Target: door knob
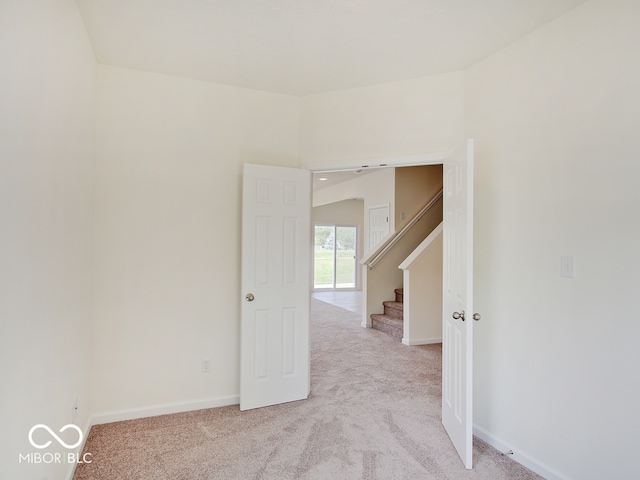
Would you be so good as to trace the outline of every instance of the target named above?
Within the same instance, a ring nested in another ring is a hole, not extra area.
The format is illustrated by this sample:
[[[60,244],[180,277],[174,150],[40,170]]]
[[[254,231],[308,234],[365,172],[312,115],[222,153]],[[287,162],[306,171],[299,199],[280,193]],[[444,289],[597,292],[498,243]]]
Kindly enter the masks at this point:
[[[472,320],[479,321],[481,319],[481,315],[478,313],[474,313],[472,318],[474,319]]]
[[[254,296],[252,293],[248,293],[245,298],[249,302],[253,301],[255,297]]]
[[[465,314],[464,310],[460,312],[453,312],[452,317],[457,320],[458,319],[462,319],[460,320],[465,321]]]

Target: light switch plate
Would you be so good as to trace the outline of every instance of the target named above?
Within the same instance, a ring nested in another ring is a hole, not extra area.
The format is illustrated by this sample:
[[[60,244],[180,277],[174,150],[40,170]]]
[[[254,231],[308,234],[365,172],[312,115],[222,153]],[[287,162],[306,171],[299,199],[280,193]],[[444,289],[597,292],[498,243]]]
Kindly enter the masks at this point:
[[[566,278],[575,278],[575,260],[574,256],[561,256],[561,277]]]

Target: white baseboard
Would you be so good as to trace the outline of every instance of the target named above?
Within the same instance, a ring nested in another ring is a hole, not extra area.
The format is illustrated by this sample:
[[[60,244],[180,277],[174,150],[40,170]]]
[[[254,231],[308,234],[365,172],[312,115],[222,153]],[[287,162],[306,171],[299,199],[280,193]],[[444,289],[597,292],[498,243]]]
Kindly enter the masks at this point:
[[[402,343],[406,345],[422,345],[431,344],[442,343],[442,336],[437,338],[415,339],[411,340],[404,338],[402,339]]]
[[[239,395],[231,395],[233,396],[218,397],[210,399],[177,403],[173,404],[165,404],[133,409],[110,412],[94,415],[91,419],[91,425],[95,425],[154,416],[184,412],[239,404]]]
[[[571,480],[570,478],[558,472],[532,457],[514,447],[509,446],[508,444],[492,435],[478,426],[474,425],[473,432],[475,436],[502,452],[506,454],[515,461],[519,463],[548,480]]]

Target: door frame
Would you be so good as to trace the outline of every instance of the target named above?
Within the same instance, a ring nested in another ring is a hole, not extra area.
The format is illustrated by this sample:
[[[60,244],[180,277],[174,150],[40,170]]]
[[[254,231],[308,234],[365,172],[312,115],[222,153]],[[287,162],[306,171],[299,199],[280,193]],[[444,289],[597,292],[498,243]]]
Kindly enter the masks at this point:
[[[436,165],[444,165],[445,160],[453,154],[457,149],[446,152],[441,152],[429,154],[405,155],[386,158],[378,158],[374,160],[347,161],[341,162],[314,162],[308,163],[301,168],[308,168],[312,174],[315,173],[350,170],[354,170],[366,168],[387,168],[417,166]],[[366,295],[363,295],[363,302],[366,302]],[[467,142],[466,137],[463,141],[466,146]],[[313,207],[313,189],[312,191],[312,209]],[[443,288],[445,287],[443,277]],[[444,180],[444,170],[443,172],[443,182]],[[472,425],[472,430],[476,429]],[[473,366],[473,358],[471,362]]]

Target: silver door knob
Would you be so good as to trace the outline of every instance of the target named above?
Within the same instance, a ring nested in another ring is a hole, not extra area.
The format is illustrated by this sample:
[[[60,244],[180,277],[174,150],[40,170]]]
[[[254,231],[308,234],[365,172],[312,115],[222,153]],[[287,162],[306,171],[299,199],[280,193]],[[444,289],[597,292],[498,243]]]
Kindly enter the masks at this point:
[[[245,298],[249,302],[253,301],[255,297],[254,296],[252,293],[248,293]]]
[[[474,319],[472,320],[479,321],[481,319],[481,315],[478,313],[474,313],[472,318]]]
[[[463,321],[465,320],[465,314],[464,310],[460,312],[453,312],[452,317],[457,320],[460,319]]]

